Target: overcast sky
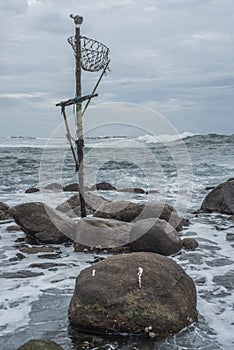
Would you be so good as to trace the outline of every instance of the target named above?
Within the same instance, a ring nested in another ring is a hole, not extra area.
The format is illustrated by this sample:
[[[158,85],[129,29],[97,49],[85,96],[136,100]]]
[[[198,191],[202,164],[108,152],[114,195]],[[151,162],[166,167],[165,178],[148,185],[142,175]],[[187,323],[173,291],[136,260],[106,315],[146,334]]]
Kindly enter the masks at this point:
[[[1,45],[0,66],[1,86],[0,84],[1,123],[0,136],[20,135],[49,136],[61,121],[60,112],[54,103],[74,96],[74,57],[71,48],[66,39],[74,33],[74,24],[69,17],[70,13],[83,15],[84,19],[81,29],[83,35],[99,40],[106,44],[111,49],[111,72],[104,78],[98,90],[99,95],[91,105],[113,102],[133,103],[152,108],[168,119],[180,133],[187,131],[198,133],[234,133],[233,112],[234,72],[234,0],[65,0],[0,0],[1,29],[0,34]],[[90,93],[100,73],[83,72],[83,94]],[[150,130],[154,122],[151,118],[150,124],[144,126]]]

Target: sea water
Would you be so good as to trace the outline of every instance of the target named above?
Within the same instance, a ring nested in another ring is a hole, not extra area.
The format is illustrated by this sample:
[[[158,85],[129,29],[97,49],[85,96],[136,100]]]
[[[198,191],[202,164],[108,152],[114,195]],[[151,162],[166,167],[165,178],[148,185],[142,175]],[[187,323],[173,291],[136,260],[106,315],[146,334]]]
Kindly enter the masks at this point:
[[[199,319],[197,323],[162,341],[144,340],[136,338],[125,338],[107,339],[101,349],[158,349],[162,350],[175,349],[234,349],[234,240],[234,224],[227,215],[215,214],[193,214],[200,206],[207,193],[206,187],[218,185],[234,175],[234,135],[199,135],[185,134],[178,138],[164,136],[160,140],[148,135],[133,138],[119,137],[86,138],[85,143],[85,185],[90,186],[97,182],[106,181],[119,188],[139,187],[149,191],[149,195],[133,194],[113,191],[100,193],[111,200],[128,199],[139,202],[155,201],[168,203],[174,205],[180,214],[190,219],[191,225],[183,230],[182,237],[192,237],[198,241],[199,247],[193,251],[184,251],[172,257],[193,279],[196,285]],[[25,236],[23,232],[7,232],[6,228],[13,223],[1,222],[0,227],[0,282],[0,349],[15,350],[21,345],[32,338],[47,338],[55,341],[66,350],[79,348],[79,342],[68,333],[68,306],[74,290],[75,279],[82,269],[88,267],[95,258],[93,254],[75,253],[72,247],[59,246],[62,253],[56,260],[40,259],[37,254],[28,255],[22,260],[15,259],[20,243],[14,242],[17,238]],[[0,138],[0,200],[10,206],[31,201],[43,201],[54,208],[73,193],[43,191],[25,195],[25,190],[30,187],[44,188],[48,183],[57,182],[64,185],[77,181],[73,159],[66,140],[17,137]],[[16,274],[20,271],[38,272],[37,276],[21,278]],[[58,265],[45,269],[31,265],[44,262],[52,262]]]

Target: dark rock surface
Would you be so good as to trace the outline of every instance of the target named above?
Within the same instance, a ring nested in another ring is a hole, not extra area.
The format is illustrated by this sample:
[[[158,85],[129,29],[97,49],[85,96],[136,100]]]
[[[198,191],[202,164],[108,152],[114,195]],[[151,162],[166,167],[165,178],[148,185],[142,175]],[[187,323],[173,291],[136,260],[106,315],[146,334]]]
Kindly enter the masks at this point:
[[[10,214],[9,209],[10,209],[8,205],[3,202],[0,202],[0,220],[5,220],[10,219],[13,217]]]
[[[61,346],[50,340],[44,339],[34,339],[32,340],[31,340],[26,343],[19,348],[17,349],[20,350],[63,350],[63,348]]]
[[[146,192],[141,188],[125,188],[121,189],[118,189],[119,192],[133,193],[138,194],[145,194]]]
[[[66,192],[77,192],[79,191],[79,187],[78,183],[71,183],[73,184],[69,184],[64,187],[63,186],[63,191]]]
[[[95,190],[99,191],[97,190],[106,191],[114,191],[117,189],[114,186],[109,183],[105,182],[102,182],[98,183],[90,187],[90,191],[97,191]]]
[[[29,268],[35,268],[48,269],[61,266],[66,266],[66,264],[60,263],[61,264],[57,263],[48,262],[46,263],[33,263],[29,265]]]
[[[14,278],[12,279],[19,278],[28,278],[40,276],[45,274],[42,272],[34,272],[27,270],[19,270],[21,271],[11,272],[4,272],[0,274],[0,278],[4,278],[9,279]]]
[[[225,214],[233,215],[234,213],[234,180],[232,179],[231,179],[221,184],[216,187],[210,192],[208,194],[204,200],[201,206],[201,210],[211,213],[212,212],[217,212]]]
[[[183,248],[187,249],[188,250],[193,250],[197,248],[198,246],[198,242],[193,238],[185,238],[182,240],[182,244]]]
[[[139,221],[133,224],[130,235],[131,242],[130,245],[132,251],[137,252],[150,252],[157,253],[163,255],[170,255],[176,253],[181,250],[182,245],[181,240],[176,230],[169,224],[164,220],[151,218]]]
[[[57,244],[63,243],[71,239],[72,239],[72,233],[75,228],[75,223],[65,215],[59,212],[40,202],[31,202],[18,205],[10,209],[10,214],[12,215],[16,222],[26,234],[27,241],[32,244],[38,244],[42,243]]]
[[[170,223],[175,229],[179,231],[185,223],[183,219],[179,217],[176,211],[172,206],[165,204],[165,205],[154,203],[140,204],[127,201],[116,201],[102,204],[94,214],[94,217],[99,217],[118,220],[128,222],[136,221],[149,218],[158,218],[166,221]]]
[[[16,232],[21,231],[21,228],[19,226],[15,225],[11,225],[12,226],[8,226],[6,229],[7,232]]]
[[[57,248],[46,246],[34,246],[36,247],[28,246],[23,246],[18,249],[23,253],[32,254],[42,253],[55,252],[60,252],[59,248]]]
[[[81,330],[102,333],[115,333],[144,334],[147,327],[151,329],[150,336],[160,339],[177,332],[197,320],[196,301],[196,290],[192,280],[172,259],[153,253],[132,253],[113,256],[95,264],[81,272],[77,279],[73,296],[70,303],[69,316],[71,325]]]
[[[40,189],[33,187],[26,189],[25,193],[35,193],[40,191]]]

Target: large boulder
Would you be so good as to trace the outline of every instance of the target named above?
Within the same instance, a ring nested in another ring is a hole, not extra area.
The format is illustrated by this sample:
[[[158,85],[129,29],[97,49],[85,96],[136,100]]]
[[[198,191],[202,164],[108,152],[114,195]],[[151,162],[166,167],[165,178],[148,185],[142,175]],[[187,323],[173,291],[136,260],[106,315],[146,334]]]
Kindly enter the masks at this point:
[[[75,251],[83,251],[84,249],[91,250],[100,251],[105,250],[109,252],[119,252],[128,249],[128,244],[130,241],[130,233],[132,226],[132,224],[115,220],[90,217],[79,219],[76,223],[76,232],[74,235]]]
[[[29,243],[36,244],[47,243],[54,244],[58,244],[63,243],[72,239],[76,224],[69,218],[65,215],[59,212],[40,202],[30,202],[15,206],[10,209],[10,214],[12,215],[16,222],[26,234],[27,240]]]
[[[231,179],[221,184],[216,187],[208,193],[201,206],[201,210],[211,213],[212,212],[217,212],[230,215],[234,214],[234,179]]]
[[[143,334],[146,330],[150,330],[150,336],[160,339],[177,332],[197,320],[196,301],[196,291],[192,279],[173,260],[154,253],[132,253],[118,255],[110,257],[89,267],[82,271],[76,280],[76,284],[73,296],[70,303],[69,316],[71,325],[80,330],[101,333],[114,333]]]
[[[63,213],[66,213],[67,216],[74,218],[78,216],[80,216],[80,201],[79,194],[75,194],[67,200],[65,201],[61,204],[56,207],[56,211],[57,210]],[[110,202],[103,197],[90,192],[85,192],[84,196],[86,203],[86,208],[87,214],[93,214],[94,211],[101,205],[108,202]]]
[[[176,253],[180,251],[182,247],[182,243],[180,238],[176,230],[168,223],[164,220],[151,218],[147,219],[141,220],[133,224],[130,234],[130,239],[131,241],[130,246],[132,251],[137,252],[151,252],[160,254],[165,255],[170,255]]]
[[[63,348],[59,345],[52,341],[47,339],[35,339],[31,340],[26,343],[18,348],[18,350],[63,350]]]
[[[184,219],[180,218],[177,213],[175,209],[171,206],[167,204],[164,205],[156,203],[146,203],[148,204],[135,203],[127,201],[117,201],[113,202],[103,203],[94,214],[94,217],[99,217],[118,220],[128,222],[136,221],[145,219],[150,218],[157,218],[168,221],[177,231],[181,230],[184,223]]]

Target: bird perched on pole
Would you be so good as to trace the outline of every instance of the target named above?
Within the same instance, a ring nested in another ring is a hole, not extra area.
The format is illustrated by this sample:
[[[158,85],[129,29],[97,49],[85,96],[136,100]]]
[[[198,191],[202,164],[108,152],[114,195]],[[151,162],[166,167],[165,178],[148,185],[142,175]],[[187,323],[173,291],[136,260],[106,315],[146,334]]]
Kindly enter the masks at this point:
[[[74,21],[76,25],[81,25],[83,22],[83,17],[82,16],[70,14],[70,19],[71,17]]]

